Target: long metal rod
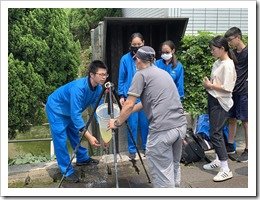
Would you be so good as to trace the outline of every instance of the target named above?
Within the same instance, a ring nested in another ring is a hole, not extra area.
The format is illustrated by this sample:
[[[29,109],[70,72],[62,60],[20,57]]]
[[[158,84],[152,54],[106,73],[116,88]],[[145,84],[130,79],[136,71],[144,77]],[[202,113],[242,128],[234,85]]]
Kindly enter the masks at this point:
[[[144,170],[147,177],[149,183],[151,183],[151,180],[149,176],[145,166],[142,158],[138,148],[137,149],[137,145],[135,141],[131,130],[126,120],[125,123],[130,134],[130,137],[137,151],[137,153],[138,155]],[[112,91],[115,93],[113,93],[116,100],[119,106],[119,107],[121,111],[122,107],[120,103],[119,98],[115,91]]]
[[[119,188],[118,178],[118,174],[117,159],[116,144],[115,136],[115,132],[113,131],[112,131],[113,143],[114,160],[115,173],[116,187],[117,188]]]
[[[113,146],[114,160],[115,174],[116,184],[116,188],[120,187],[119,186],[118,179],[118,175],[117,160],[116,143],[115,134],[115,130],[112,129]],[[114,118],[114,114],[113,99],[112,92],[113,88],[113,84],[109,82],[104,86],[107,87],[109,90],[109,104],[108,102],[109,110],[110,118],[112,119]]]

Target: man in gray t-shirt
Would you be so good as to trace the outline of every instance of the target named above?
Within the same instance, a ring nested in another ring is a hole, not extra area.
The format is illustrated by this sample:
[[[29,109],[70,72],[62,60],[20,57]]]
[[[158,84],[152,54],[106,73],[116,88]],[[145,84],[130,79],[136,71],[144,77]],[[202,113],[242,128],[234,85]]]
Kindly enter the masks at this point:
[[[166,71],[162,70],[155,66],[156,65],[150,64],[152,65],[144,69],[138,71],[134,77],[130,88],[128,94],[136,97],[140,97],[145,112],[148,118],[150,123],[149,130],[149,134],[153,133],[172,129],[181,126],[186,123],[186,118],[184,112],[177,89],[172,79]]]
[[[152,176],[152,182],[154,187],[178,187],[180,184],[180,163],[182,148],[182,140],[185,136],[186,132],[187,122],[177,89],[172,79],[168,73],[158,68],[154,64],[155,53],[154,49],[148,46],[140,47],[134,57],[138,70],[133,78],[128,94],[128,97],[121,111],[120,116],[116,119],[110,119],[109,128],[115,129],[122,125],[131,113],[143,108],[150,122],[147,143],[146,155],[151,176]],[[136,99],[140,97],[141,99],[141,103],[135,105]]]

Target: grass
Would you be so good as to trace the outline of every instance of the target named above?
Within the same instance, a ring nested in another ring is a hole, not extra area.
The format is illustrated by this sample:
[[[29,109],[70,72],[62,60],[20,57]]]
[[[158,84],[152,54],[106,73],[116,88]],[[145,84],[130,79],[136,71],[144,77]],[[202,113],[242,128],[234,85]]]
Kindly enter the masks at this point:
[[[11,164],[19,164],[32,163],[45,161],[50,159],[50,141],[37,141],[35,142],[29,142],[9,143],[8,146],[8,163]],[[51,137],[50,133],[49,128],[48,126],[35,126],[30,129],[32,130],[22,133],[18,133],[15,139],[16,140],[34,139],[49,138]]]
[[[45,162],[51,159],[50,154],[50,141],[35,141],[33,142],[29,142],[9,143],[8,146],[8,160],[9,165],[19,164],[34,163],[41,162]],[[18,133],[16,138],[15,139],[15,140],[36,139],[47,138],[51,138],[50,131],[48,126],[35,126],[31,128],[31,130],[24,133]],[[87,147],[89,150],[89,154],[92,155],[98,154],[89,147],[88,143],[84,137],[83,140],[81,144],[83,147]],[[71,155],[73,151],[68,141],[68,150]]]

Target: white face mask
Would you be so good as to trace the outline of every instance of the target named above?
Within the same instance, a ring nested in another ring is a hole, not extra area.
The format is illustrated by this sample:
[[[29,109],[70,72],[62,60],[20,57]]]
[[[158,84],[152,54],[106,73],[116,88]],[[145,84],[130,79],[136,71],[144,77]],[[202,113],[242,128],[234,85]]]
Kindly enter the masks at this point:
[[[166,60],[170,60],[172,58],[172,54],[170,53],[166,54],[162,54],[161,57],[162,59]]]

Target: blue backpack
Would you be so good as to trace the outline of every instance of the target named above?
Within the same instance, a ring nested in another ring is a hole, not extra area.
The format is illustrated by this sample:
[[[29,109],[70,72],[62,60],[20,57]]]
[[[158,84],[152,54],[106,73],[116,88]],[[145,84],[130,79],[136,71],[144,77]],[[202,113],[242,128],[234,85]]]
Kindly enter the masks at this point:
[[[209,118],[208,114],[203,114],[198,117],[195,132],[195,134],[198,134],[202,136],[205,140],[210,141],[210,129]],[[228,142],[228,136],[229,132],[228,125],[225,125],[223,129],[224,138],[226,145]],[[234,142],[234,147],[236,150],[236,142]]]

